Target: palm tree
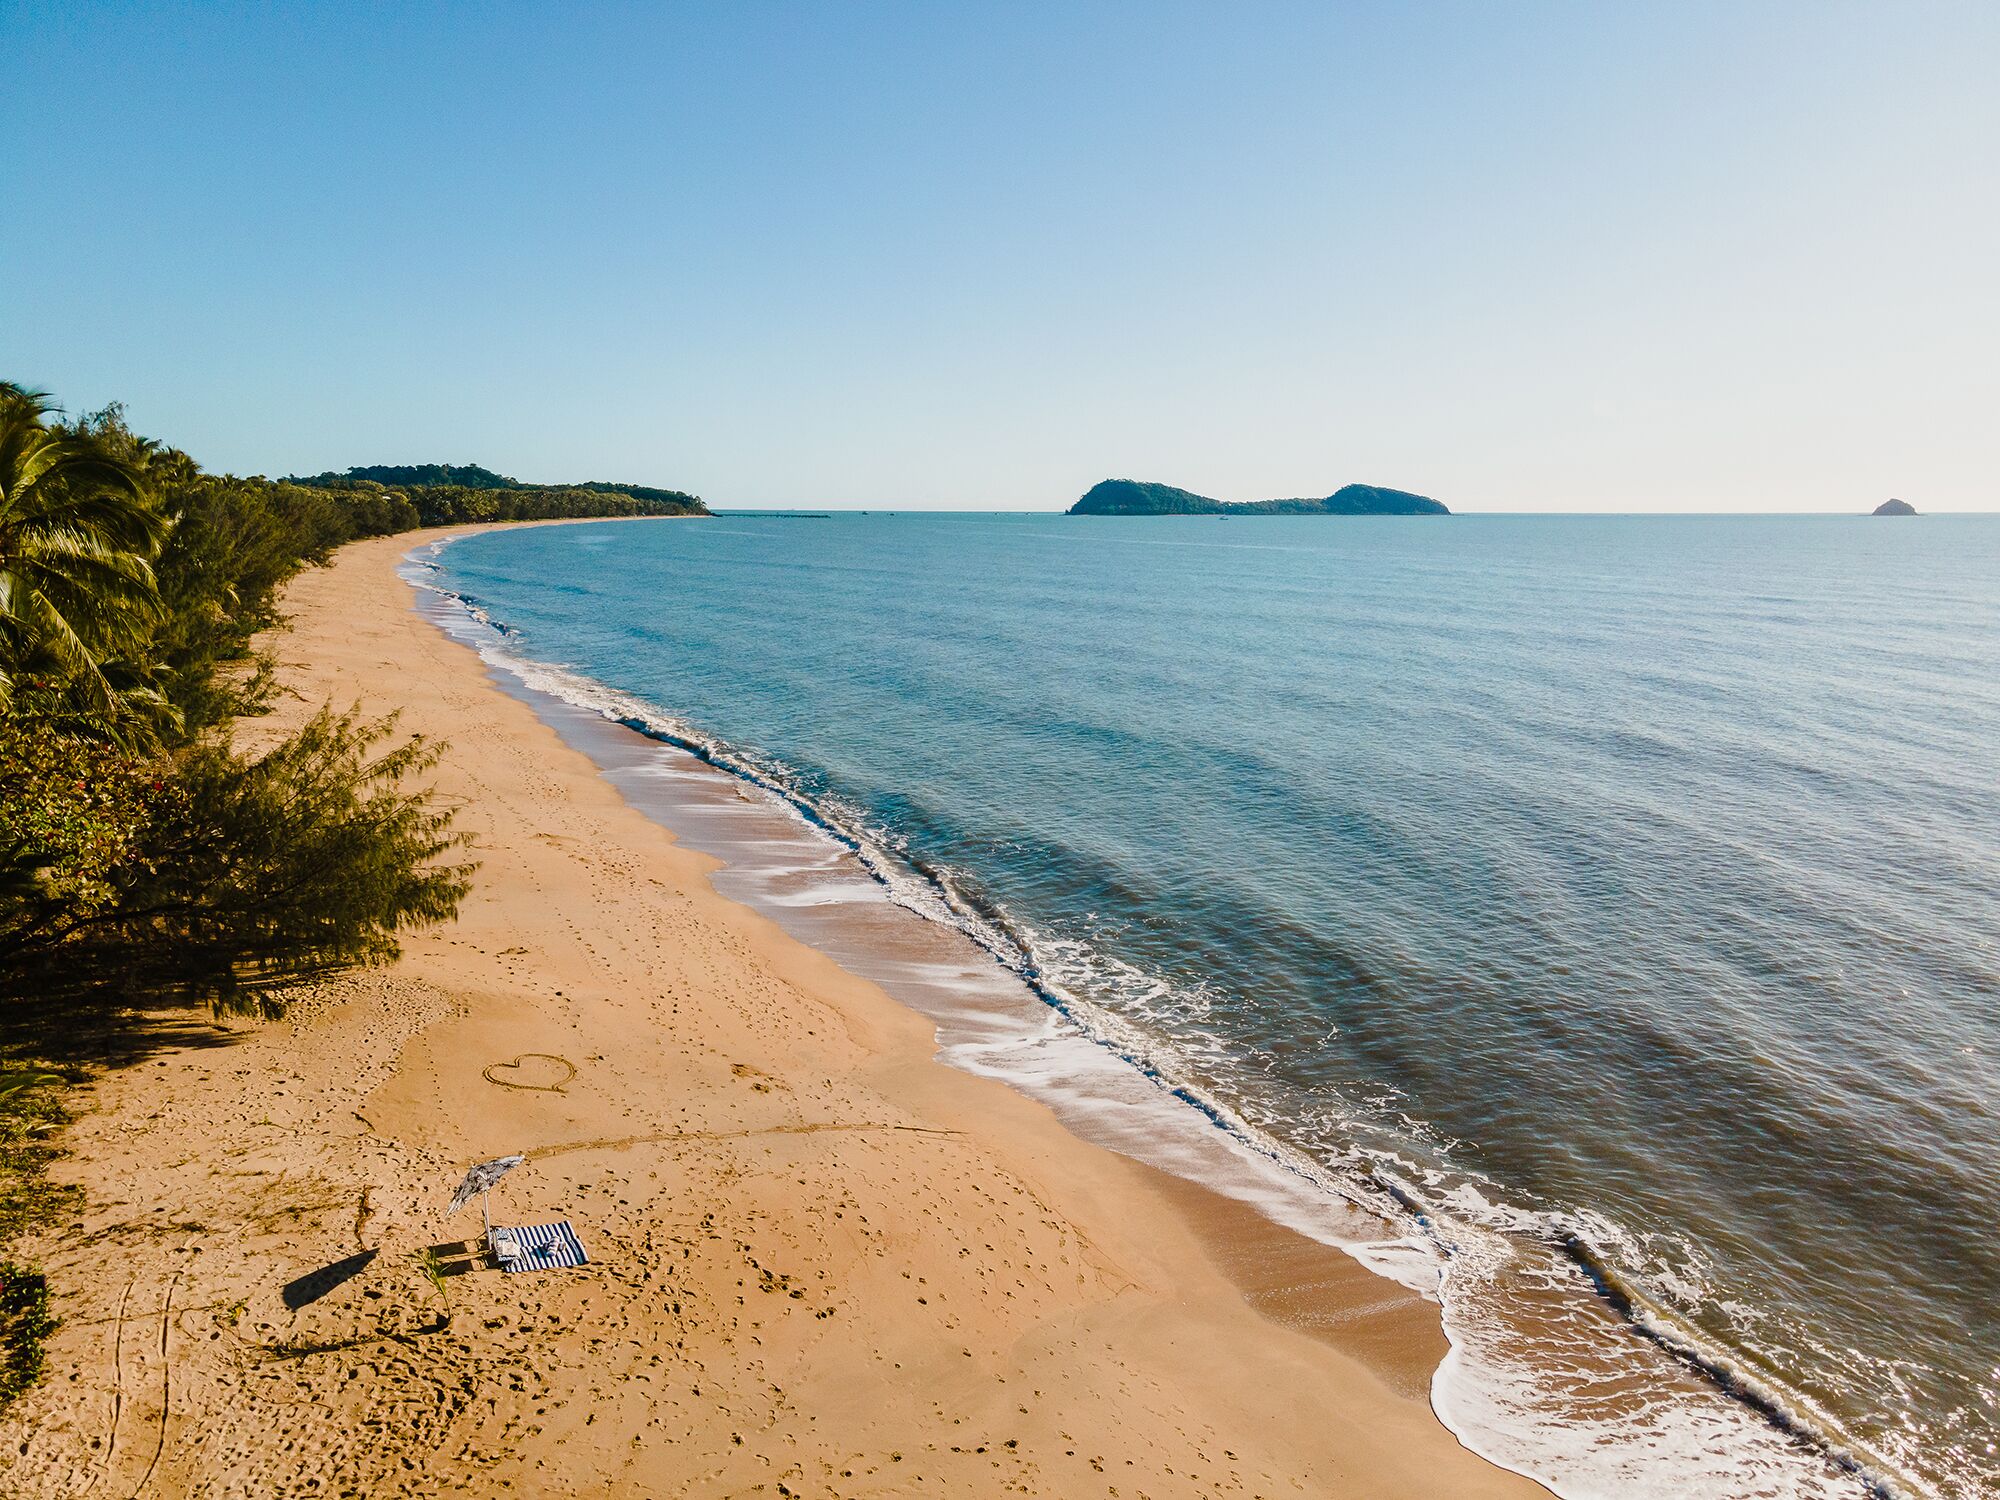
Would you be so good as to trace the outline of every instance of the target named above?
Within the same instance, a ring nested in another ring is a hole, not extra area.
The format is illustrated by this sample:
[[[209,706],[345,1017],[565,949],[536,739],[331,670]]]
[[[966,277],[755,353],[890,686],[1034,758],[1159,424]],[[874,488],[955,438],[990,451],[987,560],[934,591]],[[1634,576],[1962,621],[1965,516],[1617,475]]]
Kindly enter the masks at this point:
[[[74,689],[89,708],[107,717],[117,713],[121,695],[105,668],[141,640],[159,608],[150,558],[156,554],[168,527],[148,495],[142,470],[90,434],[67,431],[44,420],[54,407],[47,394],[0,381],[0,708],[11,702],[15,680],[24,671],[45,671]]]

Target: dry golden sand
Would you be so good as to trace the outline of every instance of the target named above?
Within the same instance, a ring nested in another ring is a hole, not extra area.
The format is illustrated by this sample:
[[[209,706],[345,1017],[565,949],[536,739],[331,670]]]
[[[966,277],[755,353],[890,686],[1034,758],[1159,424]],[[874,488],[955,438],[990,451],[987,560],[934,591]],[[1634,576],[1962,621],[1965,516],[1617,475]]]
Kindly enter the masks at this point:
[[[711,864],[634,811],[524,706],[491,686],[478,659],[419,618],[393,568],[413,537],[358,543],[290,589],[286,712],[251,733],[271,735],[324,700],[403,710],[405,727],[451,742],[434,782],[477,838],[478,884],[456,925],[411,940],[401,963],[333,982],[279,1024],[221,1030],[193,1020],[154,1059],[105,1077],[88,1095],[60,1171],[89,1194],[81,1217],[39,1244],[63,1317],[45,1381],[0,1421],[0,1491],[9,1496],[600,1495],[1482,1496],[1544,1493],[1463,1451],[1422,1402],[1423,1376],[1442,1349],[1430,1312],[1380,1281],[1199,1192],[1071,1138],[1039,1104],[935,1063],[929,1024],[709,887]],[[513,1276],[478,1268],[449,1278],[450,1324],[416,1254],[477,1231],[477,1212],[443,1218],[449,1186],[470,1161],[518,1150],[532,1157],[495,1196],[510,1221],[571,1217],[593,1257],[581,1270]]]

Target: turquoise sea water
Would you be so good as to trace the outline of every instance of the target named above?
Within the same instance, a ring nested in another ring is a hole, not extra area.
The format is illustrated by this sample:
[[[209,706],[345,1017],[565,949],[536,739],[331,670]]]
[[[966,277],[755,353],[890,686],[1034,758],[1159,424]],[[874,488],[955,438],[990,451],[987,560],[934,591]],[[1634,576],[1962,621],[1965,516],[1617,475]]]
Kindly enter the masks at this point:
[[[437,579],[501,628],[493,652],[576,700],[710,746],[867,850],[882,878],[928,895],[1092,1034],[1251,1142],[1402,1220],[1435,1258],[1456,1352],[1433,1397],[1467,1441],[1574,1494],[1988,1494],[2000,1480],[2000,518],[1101,518],[877,515],[587,525],[483,534],[443,550]]]

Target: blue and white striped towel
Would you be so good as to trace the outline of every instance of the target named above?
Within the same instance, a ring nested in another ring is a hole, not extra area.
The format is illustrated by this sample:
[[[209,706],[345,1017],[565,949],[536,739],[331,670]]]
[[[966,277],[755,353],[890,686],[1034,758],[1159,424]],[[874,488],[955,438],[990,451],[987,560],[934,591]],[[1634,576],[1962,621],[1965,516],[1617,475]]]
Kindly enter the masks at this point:
[[[501,1268],[508,1273],[576,1266],[587,1263],[587,1256],[569,1220],[552,1223],[508,1228],[494,1226],[494,1234],[510,1236],[521,1246],[519,1258],[501,1262]]]

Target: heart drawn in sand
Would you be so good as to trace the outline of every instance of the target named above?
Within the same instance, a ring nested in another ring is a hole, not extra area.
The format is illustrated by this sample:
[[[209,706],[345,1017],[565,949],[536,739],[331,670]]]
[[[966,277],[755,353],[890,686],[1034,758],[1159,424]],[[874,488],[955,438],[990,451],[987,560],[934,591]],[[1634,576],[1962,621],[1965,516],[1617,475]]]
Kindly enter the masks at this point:
[[[567,1059],[556,1054],[522,1053],[509,1062],[489,1064],[482,1071],[482,1075],[488,1082],[507,1088],[561,1093],[565,1085],[577,1075],[577,1067]],[[524,1069],[523,1065],[534,1059],[535,1065]],[[504,1073],[513,1073],[513,1077],[496,1076]]]

